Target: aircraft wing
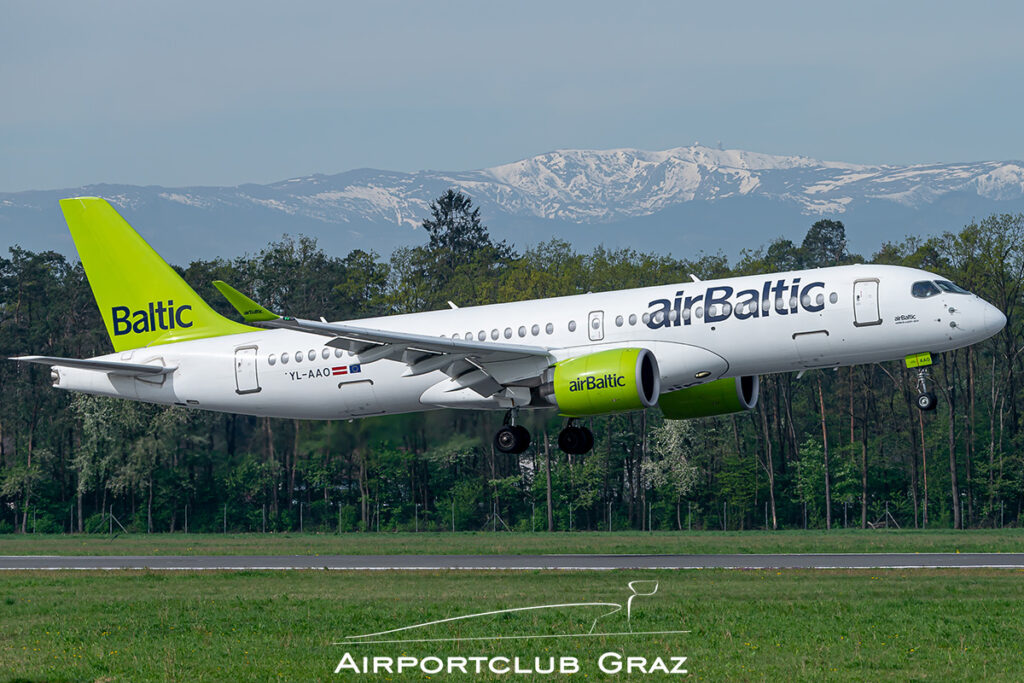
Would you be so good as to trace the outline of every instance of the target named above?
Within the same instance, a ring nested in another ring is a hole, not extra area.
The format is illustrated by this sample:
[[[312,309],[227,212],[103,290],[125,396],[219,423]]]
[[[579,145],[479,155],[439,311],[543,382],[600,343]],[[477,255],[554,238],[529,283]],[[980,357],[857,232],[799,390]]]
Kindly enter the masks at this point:
[[[77,359],[43,356],[24,356],[9,358],[12,360],[35,363],[50,366],[60,366],[104,372],[108,374],[130,376],[153,376],[170,374],[176,370],[177,366],[162,366],[104,360]]]
[[[325,345],[347,350],[356,355],[362,365],[384,359],[403,362],[408,366],[405,376],[415,376],[439,370],[451,377],[460,388],[468,388],[485,397],[489,397],[509,386],[528,386],[538,381],[540,376],[554,361],[547,347],[475,341],[361,327],[345,324],[306,320],[276,315],[220,280],[213,284],[239,312],[247,322],[270,328],[289,329],[333,338]]]
[[[414,376],[440,370],[454,379],[459,386],[469,388],[485,397],[491,396],[507,386],[529,384],[555,361],[546,347],[475,341],[375,329],[341,324],[282,317],[278,319],[257,323],[266,327],[290,329],[334,338],[325,345],[348,350],[355,354],[363,364],[385,359],[403,362],[407,365],[406,376]]]

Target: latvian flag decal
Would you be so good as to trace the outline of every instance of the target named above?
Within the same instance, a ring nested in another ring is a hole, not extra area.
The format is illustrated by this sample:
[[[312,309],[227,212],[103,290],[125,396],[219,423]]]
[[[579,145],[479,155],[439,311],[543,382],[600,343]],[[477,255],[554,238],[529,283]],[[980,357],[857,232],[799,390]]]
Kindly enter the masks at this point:
[[[332,375],[335,376],[350,374],[356,374],[361,372],[361,366],[358,364],[347,366],[340,366],[332,367]]]

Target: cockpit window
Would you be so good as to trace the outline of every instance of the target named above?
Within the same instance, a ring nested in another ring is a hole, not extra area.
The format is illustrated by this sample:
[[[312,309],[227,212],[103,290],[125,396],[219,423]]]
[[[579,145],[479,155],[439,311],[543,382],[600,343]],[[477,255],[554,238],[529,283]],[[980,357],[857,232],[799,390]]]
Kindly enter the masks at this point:
[[[920,281],[914,283],[912,286],[912,296],[918,298],[928,298],[940,294],[939,288],[933,283],[929,281]]]
[[[969,294],[968,291],[949,281],[935,281],[935,284],[943,291],[958,294]]]

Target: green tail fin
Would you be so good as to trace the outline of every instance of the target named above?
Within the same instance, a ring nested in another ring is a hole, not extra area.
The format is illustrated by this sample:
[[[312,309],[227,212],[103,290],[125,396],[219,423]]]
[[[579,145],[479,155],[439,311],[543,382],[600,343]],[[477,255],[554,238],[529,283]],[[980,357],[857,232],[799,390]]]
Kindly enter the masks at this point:
[[[216,312],[174,271],[104,199],[93,197],[61,199],[60,204],[115,351],[120,351],[174,342],[248,332],[256,329],[227,319]]]

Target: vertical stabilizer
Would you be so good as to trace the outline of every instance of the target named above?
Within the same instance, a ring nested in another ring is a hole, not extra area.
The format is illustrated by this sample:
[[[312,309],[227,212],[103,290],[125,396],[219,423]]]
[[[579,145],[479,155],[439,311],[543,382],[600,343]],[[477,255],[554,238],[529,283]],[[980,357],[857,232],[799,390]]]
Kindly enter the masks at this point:
[[[248,332],[256,329],[225,318],[212,309],[141,237],[104,199],[93,197],[61,199],[60,204],[115,351],[189,340]]]

